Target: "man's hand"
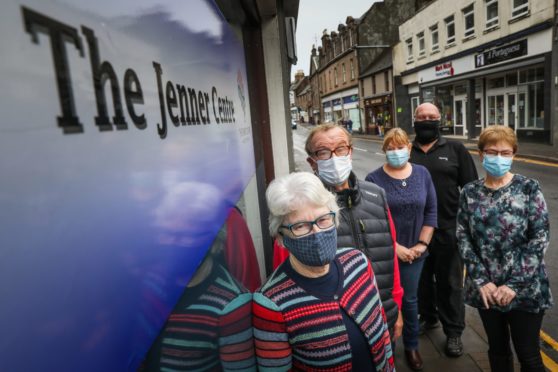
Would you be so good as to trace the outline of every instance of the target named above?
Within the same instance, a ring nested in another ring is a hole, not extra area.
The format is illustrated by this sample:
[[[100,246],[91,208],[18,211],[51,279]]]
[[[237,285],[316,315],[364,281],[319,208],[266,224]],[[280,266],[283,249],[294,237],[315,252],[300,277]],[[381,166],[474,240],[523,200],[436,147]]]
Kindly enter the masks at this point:
[[[516,296],[516,292],[512,290],[512,289],[505,285],[502,285],[496,289],[493,295],[493,296],[495,303],[501,306],[507,306]]]
[[[400,312],[399,310],[398,317],[395,324],[394,323],[393,333],[391,341],[394,342],[400,337],[402,333],[403,323],[403,318],[401,310]]]
[[[495,284],[491,282],[490,282],[479,288],[479,293],[480,291],[481,298],[486,309],[489,309],[490,305],[497,304],[496,300],[494,298],[494,293],[496,292],[497,288]]]

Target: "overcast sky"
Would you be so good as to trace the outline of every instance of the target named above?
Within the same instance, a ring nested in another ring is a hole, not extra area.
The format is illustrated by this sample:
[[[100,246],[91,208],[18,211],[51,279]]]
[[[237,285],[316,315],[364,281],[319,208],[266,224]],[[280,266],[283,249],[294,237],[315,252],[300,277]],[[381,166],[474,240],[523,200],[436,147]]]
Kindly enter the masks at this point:
[[[323,30],[327,29],[328,32],[335,31],[340,23],[345,23],[347,16],[351,16],[354,18],[359,18],[370,8],[372,4],[379,0],[348,0],[340,2],[329,0],[300,0],[299,7],[296,35],[297,53],[298,62],[291,70],[293,81],[296,70],[303,70],[306,76],[309,72],[311,48],[314,43],[317,47],[321,45],[321,38]]]

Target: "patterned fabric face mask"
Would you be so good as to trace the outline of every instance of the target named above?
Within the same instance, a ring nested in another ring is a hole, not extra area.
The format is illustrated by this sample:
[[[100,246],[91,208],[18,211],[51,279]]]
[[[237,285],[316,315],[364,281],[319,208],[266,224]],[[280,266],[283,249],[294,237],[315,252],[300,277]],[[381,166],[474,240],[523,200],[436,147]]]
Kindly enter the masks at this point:
[[[304,265],[316,267],[323,266],[331,262],[335,258],[337,247],[337,231],[335,227],[328,230],[321,231],[298,238],[292,238],[286,235],[283,235],[283,243],[293,256]]]

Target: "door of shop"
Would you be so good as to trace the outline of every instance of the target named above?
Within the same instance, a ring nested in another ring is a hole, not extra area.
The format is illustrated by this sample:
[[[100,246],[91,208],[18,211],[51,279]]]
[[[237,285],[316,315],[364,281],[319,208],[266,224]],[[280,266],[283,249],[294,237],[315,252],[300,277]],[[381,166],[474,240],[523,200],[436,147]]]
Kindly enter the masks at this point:
[[[455,108],[454,106],[455,118],[455,135],[460,136],[466,136],[468,132],[467,127],[466,111],[467,103],[465,97],[457,97],[456,95],[454,102]]]
[[[507,116],[505,121],[510,128],[515,131],[516,130],[518,115],[517,98],[517,94],[515,93],[508,93],[507,98],[506,107],[507,105]]]

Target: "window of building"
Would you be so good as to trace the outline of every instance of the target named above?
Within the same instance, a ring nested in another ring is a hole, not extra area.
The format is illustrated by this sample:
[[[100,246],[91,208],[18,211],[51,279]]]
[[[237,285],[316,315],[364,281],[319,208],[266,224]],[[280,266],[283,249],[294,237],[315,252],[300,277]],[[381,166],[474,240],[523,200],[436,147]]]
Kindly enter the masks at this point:
[[[475,31],[474,18],[474,4],[471,4],[462,10],[464,23],[464,37],[466,38],[471,36],[474,35]]]
[[[353,61],[354,60],[350,59],[350,66],[351,80],[354,80],[355,78],[355,73]]]
[[[419,56],[424,56],[426,53],[424,36],[424,32],[421,32],[417,34]]]
[[[455,41],[455,26],[454,17],[453,15],[445,19],[445,21],[447,36],[446,43],[449,45],[454,43]]]
[[[332,72],[330,69],[328,73],[329,77],[329,89],[332,89],[332,82],[331,78]]]
[[[512,18],[521,16],[528,13],[529,9],[529,0],[512,0],[512,11],[511,16]]]
[[[372,75],[372,94],[375,95],[377,91],[376,86],[376,75]]]
[[[343,63],[342,66],[342,77],[343,83],[346,83],[346,70],[345,63]]]
[[[384,77],[385,91],[390,91],[389,75],[389,71],[384,71]]]
[[[341,52],[345,51],[345,35],[342,35],[340,39],[342,40],[340,40],[341,42]]]
[[[498,0],[485,0],[486,2],[486,26],[485,24],[486,29],[489,29],[495,27],[499,24],[498,9]]]
[[[337,86],[338,86],[338,72],[336,66],[334,69],[334,85]]]
[[[407,52],[407,61],[409,62],[413,60],[413,47],[412,38],[410,38],[406,40]]]
[[[434,51],[438,50],[439,46],[438,27],[438,25],[436,24],[430,27],[431,39],[432,51]]]
[[[352,46],[353,45],[352,30],[349,30],[349,46]]]

